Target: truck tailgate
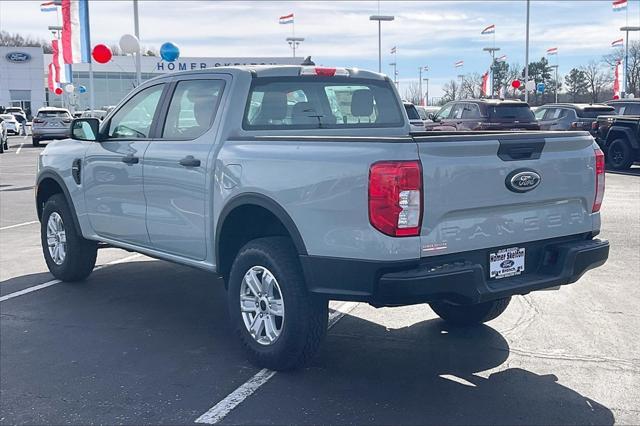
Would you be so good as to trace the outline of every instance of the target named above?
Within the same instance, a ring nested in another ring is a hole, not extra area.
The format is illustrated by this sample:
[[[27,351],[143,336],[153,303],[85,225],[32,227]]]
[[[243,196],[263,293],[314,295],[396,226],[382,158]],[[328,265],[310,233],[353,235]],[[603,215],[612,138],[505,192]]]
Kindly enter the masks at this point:
[[[599,228],[599,214],[591,214],[595,193],[595,162],[593,138],[584,132],[537,132],[533,134],[510,133],[490,134],[451,134],[443,136],[415,136],[423,169],[424,204],[421,234],[421,257],[495,247],[508,247],[519,243],[590,232]],[[530,187],[511,184],[513,176],[523,171],[527,173],[517,178],[529,179]],[[536,174],[540,177],[539,184],[535,185]]]

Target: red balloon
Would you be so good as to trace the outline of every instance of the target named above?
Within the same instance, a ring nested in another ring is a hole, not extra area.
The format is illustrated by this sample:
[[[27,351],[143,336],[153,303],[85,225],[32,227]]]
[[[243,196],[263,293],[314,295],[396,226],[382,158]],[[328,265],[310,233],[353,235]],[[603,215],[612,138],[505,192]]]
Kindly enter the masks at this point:
[[[62,89],[58,87],[54,91],[55,94],[59,96],[60,95],[62,95],[63,91]]]
[[[618,100],[621,98],[617,95],[614,95],[613,98],[613,100]]]
[[[513,82],[512,80],[511,86],[515,89],[519,88],[521,86],[521,82],[518,80],[514,80]]]
[[[95,61],[103,64],[109,62],[112,58],[112,54],[111,49],[107,46],[103,44],[97,44],[92,51],[92,56]]]

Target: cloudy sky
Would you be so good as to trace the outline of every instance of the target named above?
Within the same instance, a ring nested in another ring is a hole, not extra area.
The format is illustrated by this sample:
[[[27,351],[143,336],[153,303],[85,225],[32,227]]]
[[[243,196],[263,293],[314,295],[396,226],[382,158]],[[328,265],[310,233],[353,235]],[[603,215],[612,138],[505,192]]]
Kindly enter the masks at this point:
[[[158,47],[167,40],[179,45],[182,56],[251,56],[287,56],[292,53],[283,38],[291,35],[291,25],[278,25],[278,16],[294,12],[296,35],[307,38],[299,50],[299,56],[311,55],[318,64],[377,69],[377,25],[367,19],[369,15],[379,13],[396,15],[395,21],[383,23],[383,72],[392,74],[390,48],[397,45],[397,59],[401,85],[417,80],[418,66],[429,65],[430,96],[438,96],[442,85],[461,71],[453,68],[454,61],[465,60],[464,72],[483,72],[489,64],[488,54],[481,49],[493,43],[493,37],[479,34],[489,24],[496,24],[495,43],[508,58],[509,63],[524,64],[526,2],[522,1],[351,1],[253,1],[162,1],[140,0],[140,31],[143,44]],[[553,1],[531,1],[530,57],[534,60],[539,59],[549,47],[558,47],[560,73],[610,52],[610,42],[622,36],[618,28],[626,23],[626,13],[612,13],[611,0],[557,0]],[[90,1],[91,36],[94,43],[116,44],[122,34],[133,33],[132,1]],[[42,1],[14,1],[0,0],[0,29],[45,38],[49,37],[47,26],[56,24],[56,13],[40,13],[39,5]],[[640,0],[629,0],[628,25],[640,25]],[[632,35],[634,40],[640,40],[640,31]]]

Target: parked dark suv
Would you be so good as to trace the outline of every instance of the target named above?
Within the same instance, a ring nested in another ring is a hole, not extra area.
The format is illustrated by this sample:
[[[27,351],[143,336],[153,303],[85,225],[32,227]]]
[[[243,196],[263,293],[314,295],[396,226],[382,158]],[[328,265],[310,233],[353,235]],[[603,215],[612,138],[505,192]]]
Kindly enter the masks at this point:
[[[599,115],[606,115],[615,113],[615,109],[611,106],[602,104],[557,103],[559,104],[547,104],[540,107],[536,110],[535,115],[538,121],[541,130],[583,130],[588,131],[595,137],[596,129],[593,125]]]
[[[425,124],[427,130],[442,130],[446,131],[465,130],[539,130],[539,126],[532,111],[527,103],[519,101],[490,99],[472,99],[468,100],[458,100],[447,103],[435,114],[431,114],[429,118],[433,121]]]

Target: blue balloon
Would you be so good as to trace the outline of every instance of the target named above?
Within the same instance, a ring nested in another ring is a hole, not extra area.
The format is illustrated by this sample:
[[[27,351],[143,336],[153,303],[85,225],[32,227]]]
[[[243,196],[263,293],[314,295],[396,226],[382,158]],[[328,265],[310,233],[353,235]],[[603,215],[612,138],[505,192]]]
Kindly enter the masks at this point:
[[[85,86],[81,85],[80,85],[78,89],[79,93],[85,93],[87,92],[87,88]]]
[[[171,62],[175,61],[179,57],[180,53],[179,47],[174,44],[170,42],[167,42],[161,45],[160,51],[160,55],[162,59],[166,61]]]

